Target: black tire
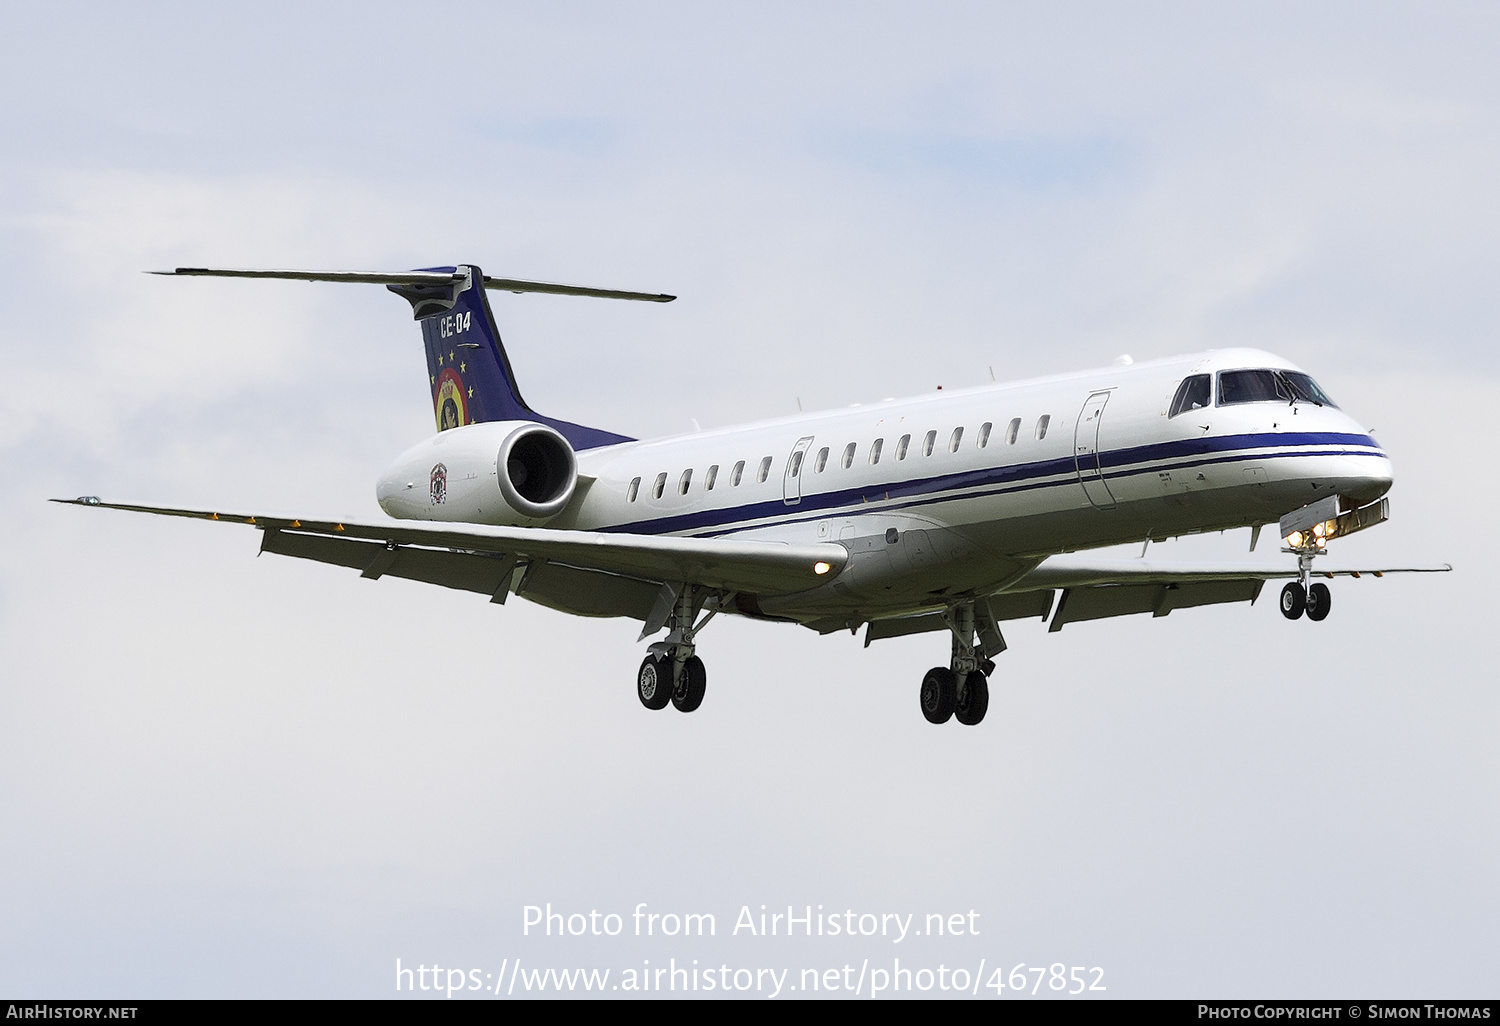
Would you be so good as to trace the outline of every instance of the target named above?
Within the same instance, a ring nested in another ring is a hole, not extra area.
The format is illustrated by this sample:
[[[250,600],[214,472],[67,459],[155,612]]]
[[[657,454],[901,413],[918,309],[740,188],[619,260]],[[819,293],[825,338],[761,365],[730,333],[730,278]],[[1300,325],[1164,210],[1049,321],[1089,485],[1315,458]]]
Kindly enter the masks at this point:
[[[1327,585],[1322,583],[1315,583],[1309,588],[1305,604],[1306,614],[1311,621],[1321,621],[1327,617],[1331,606],[1331,594]]]
[[[959,723],[966,725],[976,725],[982,721],[987,711],[989,700],[988,680],[984,673],[976,671],[968,674],[965,683],[957,698],[954,714]]]
[[[693,712],[700,706],[704,698],[706,687],[706,670],[701,659],[693,655],[687,660],[676,688],[672,693],[671,702],[676,709],[685,713]]]
[[[919,695],[923,715],[931,723],[942,724],[952,717],[957,701],[957,679],[953,671],[943,667],[934,667],[924,676]]]
[[[1281,592],[1280,601],[1280,608],[1283,615],[1290,620],[1296,620],[1302,616],[1307,604],[1306,593],[1301,583],[1293,582],[1286,585]]]
[[[641,665],[637,681],[637,693],[642,705],[651,710],[659,710],[665,707],[672,698],[672,687],[670,683],[672,665],[670,660],[659,660],[653,655],[648,655]]]

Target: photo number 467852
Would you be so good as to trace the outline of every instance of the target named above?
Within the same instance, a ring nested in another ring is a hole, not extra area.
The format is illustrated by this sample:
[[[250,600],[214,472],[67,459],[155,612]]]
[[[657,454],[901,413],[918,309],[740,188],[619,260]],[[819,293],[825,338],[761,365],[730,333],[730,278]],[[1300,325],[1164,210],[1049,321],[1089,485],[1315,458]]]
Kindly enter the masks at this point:
[[[1089,991],[1103,991],[1107,989],[1102,982],[1104,971],[1101,967],[1084,968],[1080,966],[1068,967],[1061,963],[1055,963],[1046,968],[1038,966],[1028,968],[1025,963],[1018,963],[1007,975],[1002,967],[996,967],[984,986],[995,991],[998,996],[1008,988],[1020,994],[1038,995],[1045,981],[1048,990],[1076,995]]]

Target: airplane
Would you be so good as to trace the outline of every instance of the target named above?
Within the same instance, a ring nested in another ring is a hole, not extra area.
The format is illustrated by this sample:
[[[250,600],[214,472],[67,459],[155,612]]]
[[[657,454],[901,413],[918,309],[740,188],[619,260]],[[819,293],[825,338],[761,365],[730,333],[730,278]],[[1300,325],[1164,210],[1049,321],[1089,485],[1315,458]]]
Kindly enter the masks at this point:
[[[822,634],[865,628],[865,643],[931,631],[949,635],[950,661],[925,673],[918,695],[925,720],[976,725],[984,719],[1005,621],[1038,616],[1055,632],[1077,621],[1256,600],[1267,580],[1286,579],[1279,608],[1289,620],[1327,618],[1333,577],[1450,570],[1452,566],[1331,568],[1319,563],[1330,541],[1387,521],[1392,472],[1388,454],[1306,373],[1286,359],[1256,349],[1228,349],[1016,382],[996,384],[644,441],[539,414],[522,399],[486,290],[670,302],[674,296],[488,277],[474,264],[395,272],[251,270],[181,267],[156,274],[380,284],[407,301],[422,330],[437,432],[397,458],[376,484],[377,501],[390,520],[372,523],[109,503],[92,496],[58,502],[255,526],[262,551],[349,567],[365,578],[399,577],[481,594],[500,605],[513,595],[571,614],[639,620],[641,642],[657,634],[637,672],[636,695],[646,709],[697,710],[707,689],[697,637],[718,613],[803,625]],[[1146,559],[1151,542],[1204,532],[1251,528],[1251,552],[1265,525],[1275,524],[1287,561],[1196,564]],[[1141,558],[1098,556],[1089,549],[1141,543]]]

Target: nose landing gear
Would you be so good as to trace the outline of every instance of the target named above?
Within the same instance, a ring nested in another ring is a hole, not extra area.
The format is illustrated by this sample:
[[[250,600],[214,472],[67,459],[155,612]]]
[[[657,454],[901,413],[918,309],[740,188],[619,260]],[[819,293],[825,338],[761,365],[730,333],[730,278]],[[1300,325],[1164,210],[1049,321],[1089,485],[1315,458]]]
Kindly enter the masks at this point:
[[[1331,606],[1331,592],[1327,585],[1320,582],[1305,586],[1297,581],[1287,584],[1282,590],[1280,598],[1280,610],[1287,619],[1296,620],[1305,613],[1309,620],[1316,622],[1324,620],[1328,616]]]
[[[1356,509],[1340,495],[1332,495],[1280,517],[1279,526],[1284,543],[1283,552],[1298,557],[1298,581],[1285,585],[1280,596],[1280,611],[1289,620],[1299,619],[1305,612],[1309,620],[1319,622],[1327,617],[1331,607],[1331,595],[1328,586],[1322,583],[1308,585],[1314,558],[1325,553],[1328,541],[1383,523],[1389,518],[1389,503],[1386,497]]]
[[[1328,616],[1331,606],[1331,592],[1327,585],[1321,582],[1308,584],[1312,560],[1318,552],[1299,551],[1298,555],[1299,561],[1299,580],[1285,585],[1280,596],[1279,609],[1288,620],[1300,619],[1305,613],[1309,620],[1319,623]]]

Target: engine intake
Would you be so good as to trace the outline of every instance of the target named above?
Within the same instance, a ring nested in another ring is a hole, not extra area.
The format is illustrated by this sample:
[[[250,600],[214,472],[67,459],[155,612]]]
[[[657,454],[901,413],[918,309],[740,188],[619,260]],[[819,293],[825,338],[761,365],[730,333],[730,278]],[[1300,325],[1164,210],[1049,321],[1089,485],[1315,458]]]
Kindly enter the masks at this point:
[[[575,454],[566,439],[555,430],[539,423],[517,428],[506,436],[499,449],[497,463],[499,487],[507,503],[518,512],[535,519],[549,519],[561,511],[572,497],[577,482],[577,466]]]

